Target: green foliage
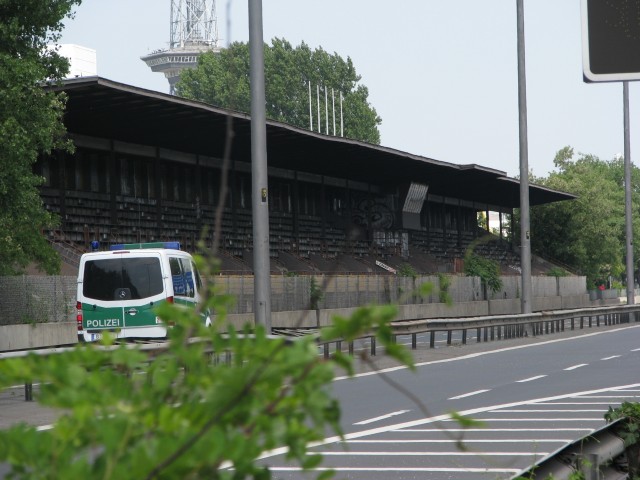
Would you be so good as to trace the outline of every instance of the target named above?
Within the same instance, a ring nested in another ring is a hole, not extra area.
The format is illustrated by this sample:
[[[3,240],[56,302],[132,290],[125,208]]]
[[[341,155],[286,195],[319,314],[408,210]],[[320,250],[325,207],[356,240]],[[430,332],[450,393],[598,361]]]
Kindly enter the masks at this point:
[[[549,270],[546,274],[547,276],[560,277],[565,277],[570,275],[566,270],[560,267],[553,267],[553,268]]]
[[[451,419],[457,422],[460,427],[464,429],[479,428],[483,428],[487,425],[483,422],[469,417],[462,416],[456,412],[450,412]]]
[[[621,290],[625,289],[625,285],[620,281],[613,281],[611,285],[611,288],[614,289]]]
[[[418,275],[417,271],[411,265],[407,263],[403,263],[399,268],[397,271],[397,274],[402,277],[409,277],[413,279],[416,279]]]
[[[61,416],[51,429],[38,432],[33,426],[21,424],[0,432],[0,461],[12,465],[11,479],[51,478],[62,479],[93,478],[108,479],[199,478],[207,479],[270,478],[268,468],[257,461],[264,452],[284,447],[288,460],[308,470],[319,464],[321,456],[307,454],[307,444],[324,439],[328,433],[341,434],[339,405],[331,395],[330,386],[335,373],[342,368],[353,373],[353,358],[340,353],[328,361],[319,356],[315,337],[309,336],[290,341],[269,338],[263,327],[238,331],[223,317],[231,299],[218,294],[211,285],[211,291],[201,308],[218,312],[213,328],[204,327],[199,312],[166,303],[156,310],[163,320],[174,325],[169,331],[168,348],[150,353],[137,345],[117,344],[106,334],[100,345],[81,344],[70,351],[45,357],[38,355],[2,360],[0,371],[0,388],[26,382],[41,384],[37,400],[43,405],[59,410]],[[365,335],[374,335],[387,353],[409,366],[413,366],[410,352],[394,342],[390,323],[397,313],[395,305],[361,307],[350,318],[336,317],[331,326],[320,331],[322,341],[353,340]],[[206,278],[213,278],[201,259],[196,260]],[[228,354],[230,361],[220,363]]]
[[[361,307],[349,317],[335,316],[332,320],[332,325],[322,330],[320,336],[321,341],[325,342],[334,339],[341,339],[348,342],[357,339],[367,333],[372,333],[376,336],[377,340],[384,348],[386,354],[413,368],[413,360],[410,352],[401,345],[394,342],[392,331],[390,323],[397,315],[397,307],[393,305],[382,305],[380,306],[369,306]],[[343,356],[343,360],[349,359],[341,365],[352,374],[353,372],[350,357]]]
[[[315,277],[311,277],[309,290],[310,296],[310,307],[313,311],[319,308],[319,303],[324,297],[324,292],[322,288],[318,284]]]
[[[439,293],[439,299],[441,303],[445,303],[451,306],[452,300],[449,291],[452,282],[451,277],[442,273],[438,273]]]
[[[607,422],[612,422],[620,419],[624,419],[622,428],[615,432],[623,439],[628,460],[628,478],[635,479],[640,478],[640,403],[634,402],[623,402],[620,407],[616,408],[609,407],[608,411],[604,416]]]
[[[266,44],[264,53],[266,112],[268,118],[303,128],[309,128],[309,81],[314,91],[312,97],[316,99],[316,86],[321,85],[329,89],[328,96],[331,103],[331,88],[338,97],[341,91],[343,95],[344,136],[379,145],[380,135],[378,130],[381,120],[374,108],[369,104],[367,87],[359,83],[361,79],[350,58],[344,59],[336,53],[330,54],[321,48],[314,50],[304,43],[294,48],[287,40],[274,38],[270,46]],[[210,53],[200,56],[197,69],[184,71],[176,88],[178,95],[218,106],[250,113],[249,52],[248,43],[235,42],[217,54]],[[318,120],[314,115],[314,126],[318,126]],[[324,132],[324,108],[322,123]],[[340,102],[336,96],[336,106]]]
[[[46,80],[55,81],[63,78],[68,70],[67,60],[46,48],[47,44],[56,42],[63,26],[62,21],[81,0],[4,0],[0,6],[0,122],[0,230],[0,275],[20,274],[30,262],[34,261],[47,273],[58,273],[60,266],[59,257],[41,234],[42,230],[55,226],[57,220],[44,209],[38,190],[42,179],[32,173],[32,168],[39,154],[49,153],[56,148],[70,148],[64,137],[65,131],[62,122],[65,100],[63,95],[43,90],[41,83]]]
[[[633,402],[623,402],[620,407],[614,409],[610,406],[607,413],[605,415],[605,419],[609,423],[622,418],[626,419],[625,427],[622,433],[622,437],[626,447],[640,442],[640,403]]]
[[[585,480],[585,475],[581,472],[576,471],[574,472],[573,472],[569,475],[568,480]],[[553,476],[552,478],[549,480],[553,480]]]
[[[482,257],[471,252],[468,252],[464,261],[464,268],[466,276],[475,276],[480,277],[483,283],[493,292],[499,291],[502,287],[502,281],[500,278],[500,271],[499,264],[493,260]]]
[[[546,187],[575,194],[577,199],[533,207],[531,211],[532,250],[551,258],[555,258],[574,268],[587,277],[587,284],[594,284],[598,278],[619,277],[625,269],[625,258],[626,242],[625,235],[624,160],[620,158],[604,161],[592,155],[575,155],[572,148],[566,147],[557,153],[554,162],[557,169],[546,178],[540,178],[535,181]],[[635,165],[632,169],[632,204],[637,205],[640,200],[640,171]],[[633,234],[636,238],[640,233],[640,220],[633,218]],[[634,258],[640,254],[640,246],[634,241]]]

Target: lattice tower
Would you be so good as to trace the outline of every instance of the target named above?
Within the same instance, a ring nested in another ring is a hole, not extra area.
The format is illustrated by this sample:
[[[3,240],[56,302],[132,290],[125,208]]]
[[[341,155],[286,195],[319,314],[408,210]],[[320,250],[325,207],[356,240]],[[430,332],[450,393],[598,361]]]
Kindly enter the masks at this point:
[[[169,49],[163,50],[158,50],[140,58],[155,72],[164,73],[169,82],[171,95],[175,90],[175,85],[179,79],[181,71],[187,68],[194,68],[197,64],[198,56],[207,51],[219,51],[217,21],[215,5],[215,0],[171,0],[170,34]]]

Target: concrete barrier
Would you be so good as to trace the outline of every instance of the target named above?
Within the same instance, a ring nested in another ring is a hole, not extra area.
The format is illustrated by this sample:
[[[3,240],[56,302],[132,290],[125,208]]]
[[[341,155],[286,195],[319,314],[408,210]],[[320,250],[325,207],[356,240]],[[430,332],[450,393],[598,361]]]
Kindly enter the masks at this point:
[[[44,323],[0,326],[0,351],[7,351],[20,350],[71,344],[78,342],[77,330],[77,326],[75,322],[61,322],[59,323]]]
[[[488,311],[487,315],[506,315],[517,314],[521,313],[521,303],[520,299],[502,299],[492,300],[488,301]]]

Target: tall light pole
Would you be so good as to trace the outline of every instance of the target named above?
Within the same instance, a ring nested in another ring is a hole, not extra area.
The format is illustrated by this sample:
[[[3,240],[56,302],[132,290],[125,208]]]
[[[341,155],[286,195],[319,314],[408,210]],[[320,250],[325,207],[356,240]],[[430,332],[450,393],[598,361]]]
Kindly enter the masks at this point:
[[[251,99],[251,144],[252,166],[252,199],[254,290],[254,310],[256,325],[262,325],[266,328],[267,333],[271,333],[271,305],[269,227],[268,186],[266,142],[265,83],[264,74],[264,54],[262,20],[262,5],[261,0],[249,0],[250,81]]]
[[[523,0],[517,0],[517,45],[518,67],[518,90],[519,126],[520,194],[521,228],[520,234],[521,238],[521,285],[522,289],[521,300],[521,314],[532,313],[531,299],[532,295],[531,270],[530,214],[529,207],[528,143],[527,132],[526,74],[525,69],[524,13]]]
[[[629,88],[628,81],[623,81],[623,96],[624,152],[625,188],[625,215],[626,249],[626,282],[627,304],[631,305],[635,303],[635,286],[634,271],[633,244],[632,207],[631,165],[630,142],[629,94]]]

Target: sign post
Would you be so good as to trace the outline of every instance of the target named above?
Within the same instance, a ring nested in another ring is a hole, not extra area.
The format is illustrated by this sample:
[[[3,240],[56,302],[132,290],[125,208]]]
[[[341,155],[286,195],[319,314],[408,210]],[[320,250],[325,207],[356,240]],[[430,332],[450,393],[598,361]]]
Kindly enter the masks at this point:
[[[582,41],[583,73],[585,82],[623,82],[623,119],[624,141],[625,191],[626,255],[626,280],[627,304],[634,304],[635,288],[633,249],[631,186],[630,125],[629,118],[629,98],[628,81],[640,80],[640,0],[615,1],[607,0],[582,0]]]

